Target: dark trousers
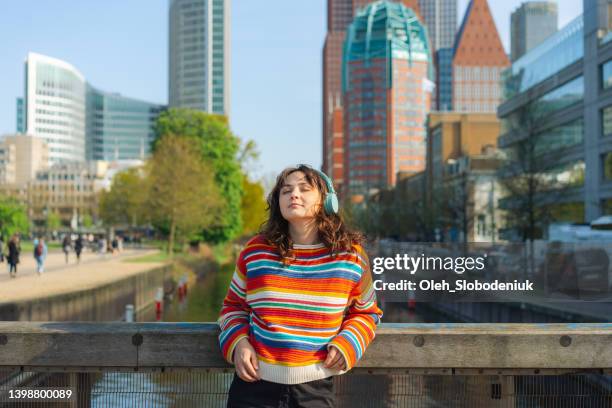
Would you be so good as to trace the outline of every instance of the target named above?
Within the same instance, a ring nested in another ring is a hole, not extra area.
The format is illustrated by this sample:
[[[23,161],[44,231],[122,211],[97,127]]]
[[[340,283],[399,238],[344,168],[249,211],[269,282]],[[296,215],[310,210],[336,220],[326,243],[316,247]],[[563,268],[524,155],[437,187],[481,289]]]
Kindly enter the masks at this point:
[[[287,385],[260,380],[255,382],[247,382],[241,379],[235,373],[228,395],[227,408],[331,408],[335,407],[335,397],[333,381],[333,377],[330,377],[301,384]]]

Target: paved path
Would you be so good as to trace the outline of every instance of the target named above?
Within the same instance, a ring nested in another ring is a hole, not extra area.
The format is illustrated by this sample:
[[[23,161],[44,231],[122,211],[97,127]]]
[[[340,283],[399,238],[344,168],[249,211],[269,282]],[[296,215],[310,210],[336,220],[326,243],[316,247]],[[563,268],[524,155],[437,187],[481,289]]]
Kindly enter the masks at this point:
[[[102,255],[88,251],[81,256],[81,261],[78,265],[73,252],[70,257],[67,265],[62,251],[52,251],[48,254],[44,273],[40,275],[36,272],[35,262],[31,253],[22,253],[21,262],[18,266],[18,273],[16,278],[10,278],[6,262],[0,265],[0,303],[28,300],[88,289],[109,283],[128,276],[141,273],[162,265],[162,263],[141,263],[123,262],[128,258],[145,256],[159,252],[155,250],[127,250],[118,255],[106,254]]]

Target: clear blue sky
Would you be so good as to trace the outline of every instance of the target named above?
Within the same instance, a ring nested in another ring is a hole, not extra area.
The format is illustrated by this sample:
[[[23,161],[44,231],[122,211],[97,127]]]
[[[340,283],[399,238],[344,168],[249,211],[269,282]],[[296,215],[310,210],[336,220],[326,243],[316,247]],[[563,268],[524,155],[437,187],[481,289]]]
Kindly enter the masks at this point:
[[[232,0],[232,88],[231,127],[239,137],[256,140],[261,154],[258,175],[277,172],[287,165],[304,162],[319,166],[321,161],[321,55],[325,32],[326,0]],[[29,50],[65,60],[75,66],[92,84],[101,89],[158,103],[167,103],[167,18],[168,0],[115,0],[93,1],[71,0],[21,0],[4,2],[0,19],[0,133],[15,132],[15,97],[23,95],[23,62]],[[509,45],[509,20],[511,12],[522,0],[488,0],[507,50]],[[561,27],[582,12],[582,0],[559,0],[559,18]],[[460,22],[468,0],[458,0]]]

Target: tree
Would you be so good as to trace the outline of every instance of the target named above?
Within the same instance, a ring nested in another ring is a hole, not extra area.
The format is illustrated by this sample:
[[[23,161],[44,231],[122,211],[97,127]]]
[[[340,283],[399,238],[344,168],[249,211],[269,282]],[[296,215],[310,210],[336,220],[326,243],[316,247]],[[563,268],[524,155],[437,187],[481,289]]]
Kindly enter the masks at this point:
[[[267,204],[264,195],[264,188],[260,182],[251,182],[248,177],[244,175],[243,182],[243,192],[241,208],[243,231],[243,235],[254,235],[259,229],[259,228],[266,219],[266,212]]]
[[[86,228],[91,228],[93,225],[93,220],[91,215],[89,214],[85,214],[82,218],[82,226]]]
[[[157,136],[153,144],[153,151],[156,151],[160,142],[164,136],[172,135],[176,138],[185,138],[198,147],[202,160],[209,165],[214,175],[214,182],[218,187],[223,203],[224,211],[215,219],[213,224],[209,225],[202,231],[201,236],[205,241],[216,243],[227,241],[237,236],[242,231],[241,218],[241,197],[242,193],[243,177],[238,159],[240,144],[239,139],[230,132],[226,116],[208,114],[200,111],[187,109],[171,109],[161,114],[156,123],[156,132]]]
[[[62,225],[61,219],[58,213],[54,211],[50,211],[47,215],[45,222],[46,230],[51,231],[58,230]]]
[[[100,216],[105,224],[109,226],[117,226],[121,225],[134,226],[144,225],[148,221],[146,211],[144,207],[148,197],[148,188],[146,178],[141,175],[141,170],[137,168],[133,168],[117,173],[113,178],[110,190],[101,192],[100,203]]]
[[[172,254],[175,241],[191,238],[194,234],[209,227],[223,214],[221,210],[223,205],[219,192],[215,184],[213,173],[208,165],[201,160],[201,153],[198,146],[193,144],[189,138],[166,135],[159,140],[153,155],[147,164],[147,172],[149,180],[150,191],[148,203],[151,216],[155,223],[168,225],[168,252]]]
[[[29,223],[26,211],[24,207],[14,199],[8,197],[0,196],[0,235],[6,239],[16,233],[20,233],[27,234],[29,231]]]
[[[551,151],[551,139],[562,139],[553,132],[541,130],[546,123],[542,119],[542,106],[537,101],[526,104],[508,118],[511,131],[504,137],[517,140],[505,149],[505,162],[499,173],[500,184],[504,192],[504,198],[500,201],[505,214],[506,228],[515,232],[522,241],[532,241],[542,237],[544,228],[554,219],[553,214],[554,204],[558,202],[568,190],[582,181],[584,176],[579,169],[560,169],[558,163],[559,150],[566,145]]]
[[[545,228],[554,218],[554,209],[558,202],[562,202],[563,196],[567,194],[568,190],[582,183],[584,176],[584,166],[571,169],[560,167],[558,161],[563,149],[582,142],[581,137],[568,138],[554,128],[547,127],[546,115],[550,112],[549,101],[535,100],[526,104],[514,112],[505,119],[509,130],[503,137],[507,145],[504,149],[505,162],[498,174],[504,197],[500,201],[500,208],[504,211],[506,228],[517,235],[524,242],[528,242],[527,264],[525,269],[528,274],[535,269],[534,240],[543,237]]]

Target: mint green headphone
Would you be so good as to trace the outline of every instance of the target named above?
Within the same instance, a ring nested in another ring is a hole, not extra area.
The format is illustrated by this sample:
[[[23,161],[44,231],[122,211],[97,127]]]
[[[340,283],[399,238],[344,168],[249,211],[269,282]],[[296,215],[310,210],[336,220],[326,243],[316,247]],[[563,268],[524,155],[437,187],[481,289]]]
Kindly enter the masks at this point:
[[[337,214],[339,209],[339,204],[336,192],[334,188],[331,180],[326,174],[319,170],[314,169],[321,177],[324,181],[328,189],[328,192],[325,197],[323,205],[326,214]]]

